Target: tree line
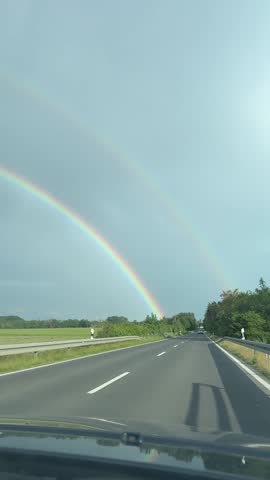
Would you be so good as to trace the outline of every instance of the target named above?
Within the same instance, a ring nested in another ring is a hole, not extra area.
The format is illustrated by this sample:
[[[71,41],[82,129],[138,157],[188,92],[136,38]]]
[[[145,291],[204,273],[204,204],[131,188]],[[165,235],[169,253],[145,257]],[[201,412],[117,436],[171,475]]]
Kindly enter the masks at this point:
[[[151,315],[147,315],[144,321],[140,322],[134,321],[133,322],[125,321],[120,322],[114,321],[109,321],[110,316],[98,332],[99,337],[130,336],[131,335],[142,336],[142,337],[151,335],[164,336],[170,337],[176,335],[181,335],[190,330],[195,330],[197,323],[194,313],[179,313],[171,317],[164,317],[159,320],[156,315],[152,313]]]
[[[80,320],[76,319],[58,320],[54,319],[44,320],[26,320],[20,317],[16,316],[0,316],[0,329],[12,329],[35,328],[82,328],[99,325],[101,323],[97,321],[90,321],[86,319],[82,319]]]
[[[259,285],[254,291],[250,291],[242,292],[237,289],[233,290],[223,291],[220,296],[220,301],[208,303],[204,319],[204,327],[209,333],[221,336],[241,337],[241,328],[245,328],[245,337],[251,340],[259,341],[270,342],[270,289],[262,278],[260,278]]]
[[[130,322],[126,316],[109,316],[106,320],[92,321],[85,319],[77,320],[79,319],[58,320],[54,319],[46,320],[26,320],[17,316],[4,316],[0,317],[0,328],[14,328],[18,329],[29,328],[82,328],[99,327],[96,336],[100,337],[123,336],[135,335],[139,336],[156,335],[162,335],[167,336],[180,335],[190,330],[194,330],[198,326],[194,313],[179,313],[171,317],[164,317],[159,320],[155,314],[151,313],[151,315],[147,315],[144,321],[139,322],[135,320]]]

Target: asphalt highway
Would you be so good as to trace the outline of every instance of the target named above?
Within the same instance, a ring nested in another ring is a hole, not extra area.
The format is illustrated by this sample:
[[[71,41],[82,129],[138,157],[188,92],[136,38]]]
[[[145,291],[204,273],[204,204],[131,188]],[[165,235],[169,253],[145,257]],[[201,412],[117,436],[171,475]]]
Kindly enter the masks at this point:
[[[209,340],[207,336],[194,333],[180,338],[117,351],[9,375],[0,375],[0,416],[41,417],[84,417],[115,422],[137,421],[151,423],[157,422],[162,425],[187,426],[194,431],[225,431],[257,435],[270,436],[270,393],[261,387]]]

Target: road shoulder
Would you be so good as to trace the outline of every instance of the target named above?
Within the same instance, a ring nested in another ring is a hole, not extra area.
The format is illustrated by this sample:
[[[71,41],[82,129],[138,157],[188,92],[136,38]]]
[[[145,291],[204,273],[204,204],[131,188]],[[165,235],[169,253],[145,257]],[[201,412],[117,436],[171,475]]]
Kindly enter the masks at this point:
[[[270,396],[270,382],[257,371],[256,371],[246,364],[241,360],[229,352],[214,341],[208,336],[206,337],[219,349],[228,357],[247,375],[248,375],[251,380],[269,396]]]

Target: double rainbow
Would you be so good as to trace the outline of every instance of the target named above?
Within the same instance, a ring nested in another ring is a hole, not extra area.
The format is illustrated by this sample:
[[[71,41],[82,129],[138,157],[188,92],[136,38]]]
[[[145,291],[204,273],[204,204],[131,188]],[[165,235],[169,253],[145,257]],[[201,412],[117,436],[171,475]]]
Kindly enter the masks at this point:
[[[164,190],[147,171],[144,167],[122,154],[119,149],[108,143],[103,136],[101,137],[91,128],[83,122],[74,114],[56,102],[55,99],[47,97],[45,93],[23,79],[19,79],[7,73],[3,74],[0,73],[0,79],[12,88],[15,92],[36,102],[55,114],[59,115],[68,122],[76,130],[82,133],[88,141],[95,141],[113,155],[114,160],[120,163],[123,167],[128,169],[132,175],[138,179],[151,194],[154,194],[156,199],[160,206],[168,212],[170,218],[178,228],[181,234],[184,232],[189,239],[210,273],[213,274],[215,279],[218,283],[219,288],[228,289],[233,285],[232,279],[227,275],[225,267],[221,263],[215,252],[213,247],[206,238],[203,237],[203,232],[197,230],[190,219],[186,216],[180,205],[176,205],[170,197]]]

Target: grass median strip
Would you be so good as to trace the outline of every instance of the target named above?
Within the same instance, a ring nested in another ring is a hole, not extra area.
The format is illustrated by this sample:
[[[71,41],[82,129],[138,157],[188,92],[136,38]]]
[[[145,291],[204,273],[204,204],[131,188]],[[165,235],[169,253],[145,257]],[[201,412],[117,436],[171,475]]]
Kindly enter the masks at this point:
[[[270,378],[270,355],[253,349],[252,348],[233,343],[227,340],[223,340],[219,342],[219,345],[236,357],[238,358],[247,364],[251,365],[254,369],[268,378]]]
[[[106,344],[85,346],[55,350],[51,350],[39,352],[4,356],[0,356],[0,374],[5,373],[23,370],[29,368],[47,365],[67,360],[71,360],[82,357],[86,357],[94,354],[101,353],[134,346],[142,345],[165,339],[161,337],[152,337],[150,338],[146,338],[142,340],[133,340]]]

